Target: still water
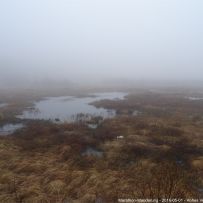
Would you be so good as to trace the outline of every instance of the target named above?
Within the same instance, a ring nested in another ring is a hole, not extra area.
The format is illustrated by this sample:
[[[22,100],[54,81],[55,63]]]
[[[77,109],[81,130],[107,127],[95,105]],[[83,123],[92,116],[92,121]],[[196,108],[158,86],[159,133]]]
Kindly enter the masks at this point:
[[[62,96],[64,97],[51,97],[45,98],[45,99],[35,103],[35,107],[33,109],[25,110],[22,115],[17,116],[18,118],[25,119],[40,119],[49,120],[47,119],[54,120],[67,121],[69,122],[74,121],[75,116],[82,113],[82,114],[86,114],[96,116],[100,116],[103,118],[115,117],[115,111],[113,110],[109,110],[102,108],[97,108],[90,104],[91,103],[95,101],[107,99],[108,100],[120,100],[124,99],[127,94],[122,92],[109,92],[107,93],[97,93],[84,97]]]
[[[84,156],[92,156],[101,158],[103,156],[103,152],[99,150],[89,147],[81,154]]]
[[[203,98],[201,97],[188,97],[189,100],[196,101],[203,100]]]
[[[0,103],[0,108],[2,108],[8,105],[7,103]]]
[[[19,123],[20,124],[6,124],[1,127],[0,128],[0,135],[3,136],[11,134],[15,132],[15,131],[24,127],[24,125]]]

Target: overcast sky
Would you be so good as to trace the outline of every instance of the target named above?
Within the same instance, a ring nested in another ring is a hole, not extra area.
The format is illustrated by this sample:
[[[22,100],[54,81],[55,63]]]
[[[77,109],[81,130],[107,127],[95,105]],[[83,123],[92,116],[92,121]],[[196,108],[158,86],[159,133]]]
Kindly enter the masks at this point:
[[[49,78],[79,80],[83,79],[116,78],[155,79],[186,79],[199,80],[203,79],[203,0],[0,0],[0,77],[1,81],[20,80],[24,78],[32,79]]]

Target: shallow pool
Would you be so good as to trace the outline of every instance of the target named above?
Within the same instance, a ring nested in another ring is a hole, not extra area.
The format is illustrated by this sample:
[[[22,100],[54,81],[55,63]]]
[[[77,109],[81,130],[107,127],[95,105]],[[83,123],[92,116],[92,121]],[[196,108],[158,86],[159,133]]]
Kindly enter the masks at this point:
[[[109,92],[107,93],[97,93],[84,97],[62,96],[64,97],[51,97],[45,98],[45,99],[35,103],[35,108],[33,108],[29,110],[25,110],[22,115],[17,116],[18,118],[25,119],[40,119],[60,121],[66,121],[70,122],[75,120],[77,116],[76,115],[84,116],[84,117],[89,115],[96,116],[100,116],[103,118],[115,117],[115,111],[113,110],[109,110],[102,108],[97,108],[94,106],[89,104],[95,101],[107,99],[110,100],[119,100],[124,99],[127,94],[128,93],[118,92]]]

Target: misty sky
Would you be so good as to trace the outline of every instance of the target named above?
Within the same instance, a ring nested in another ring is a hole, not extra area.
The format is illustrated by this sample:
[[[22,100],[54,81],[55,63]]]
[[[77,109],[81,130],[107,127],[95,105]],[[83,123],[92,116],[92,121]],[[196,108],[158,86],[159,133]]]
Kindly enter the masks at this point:
[[[203,79],[203,0],[0,0],[0,77],[1,81],[18,80],[25,78],[29,79],[48,78],[52,78],[76,80],[97,78],[111,78],[160,79]]]

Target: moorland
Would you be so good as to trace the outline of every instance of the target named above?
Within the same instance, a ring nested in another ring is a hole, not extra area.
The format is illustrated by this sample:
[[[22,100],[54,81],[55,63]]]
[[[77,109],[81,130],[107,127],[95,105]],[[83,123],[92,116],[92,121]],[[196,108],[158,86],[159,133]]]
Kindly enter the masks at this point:
[[[124,100],[103,100],[94,102],[90,105],[115,110],[116,116],[112,118],[100,119],[93,117],[89,120],[78,119],[74,122],[62,122],[58,123],[47,120],[23,120],[15,117],[26,108],[34,108],[34,102],[46,96],[58,96],[66,94],[71,95],[84,96],[93,90],[50,92],[12,92],[2,91],[0,98],[1,102],[9,104],[0,109],[0,125],[10,122],[16,123],[21,122],[26,126],[9,135],[0,137],[0,202],[17,203],[42,203],[47,202],[52,203],[94,203],[111,203],[116,202],[120,199],[156,198],[161,202],[160,198],[183,198],[201,198],[203,190],[203,106],[202,93],[193,91],[157,91],[141,90],[137,91],[130,89]],[[93,128],[88,124],[96,124]]]

